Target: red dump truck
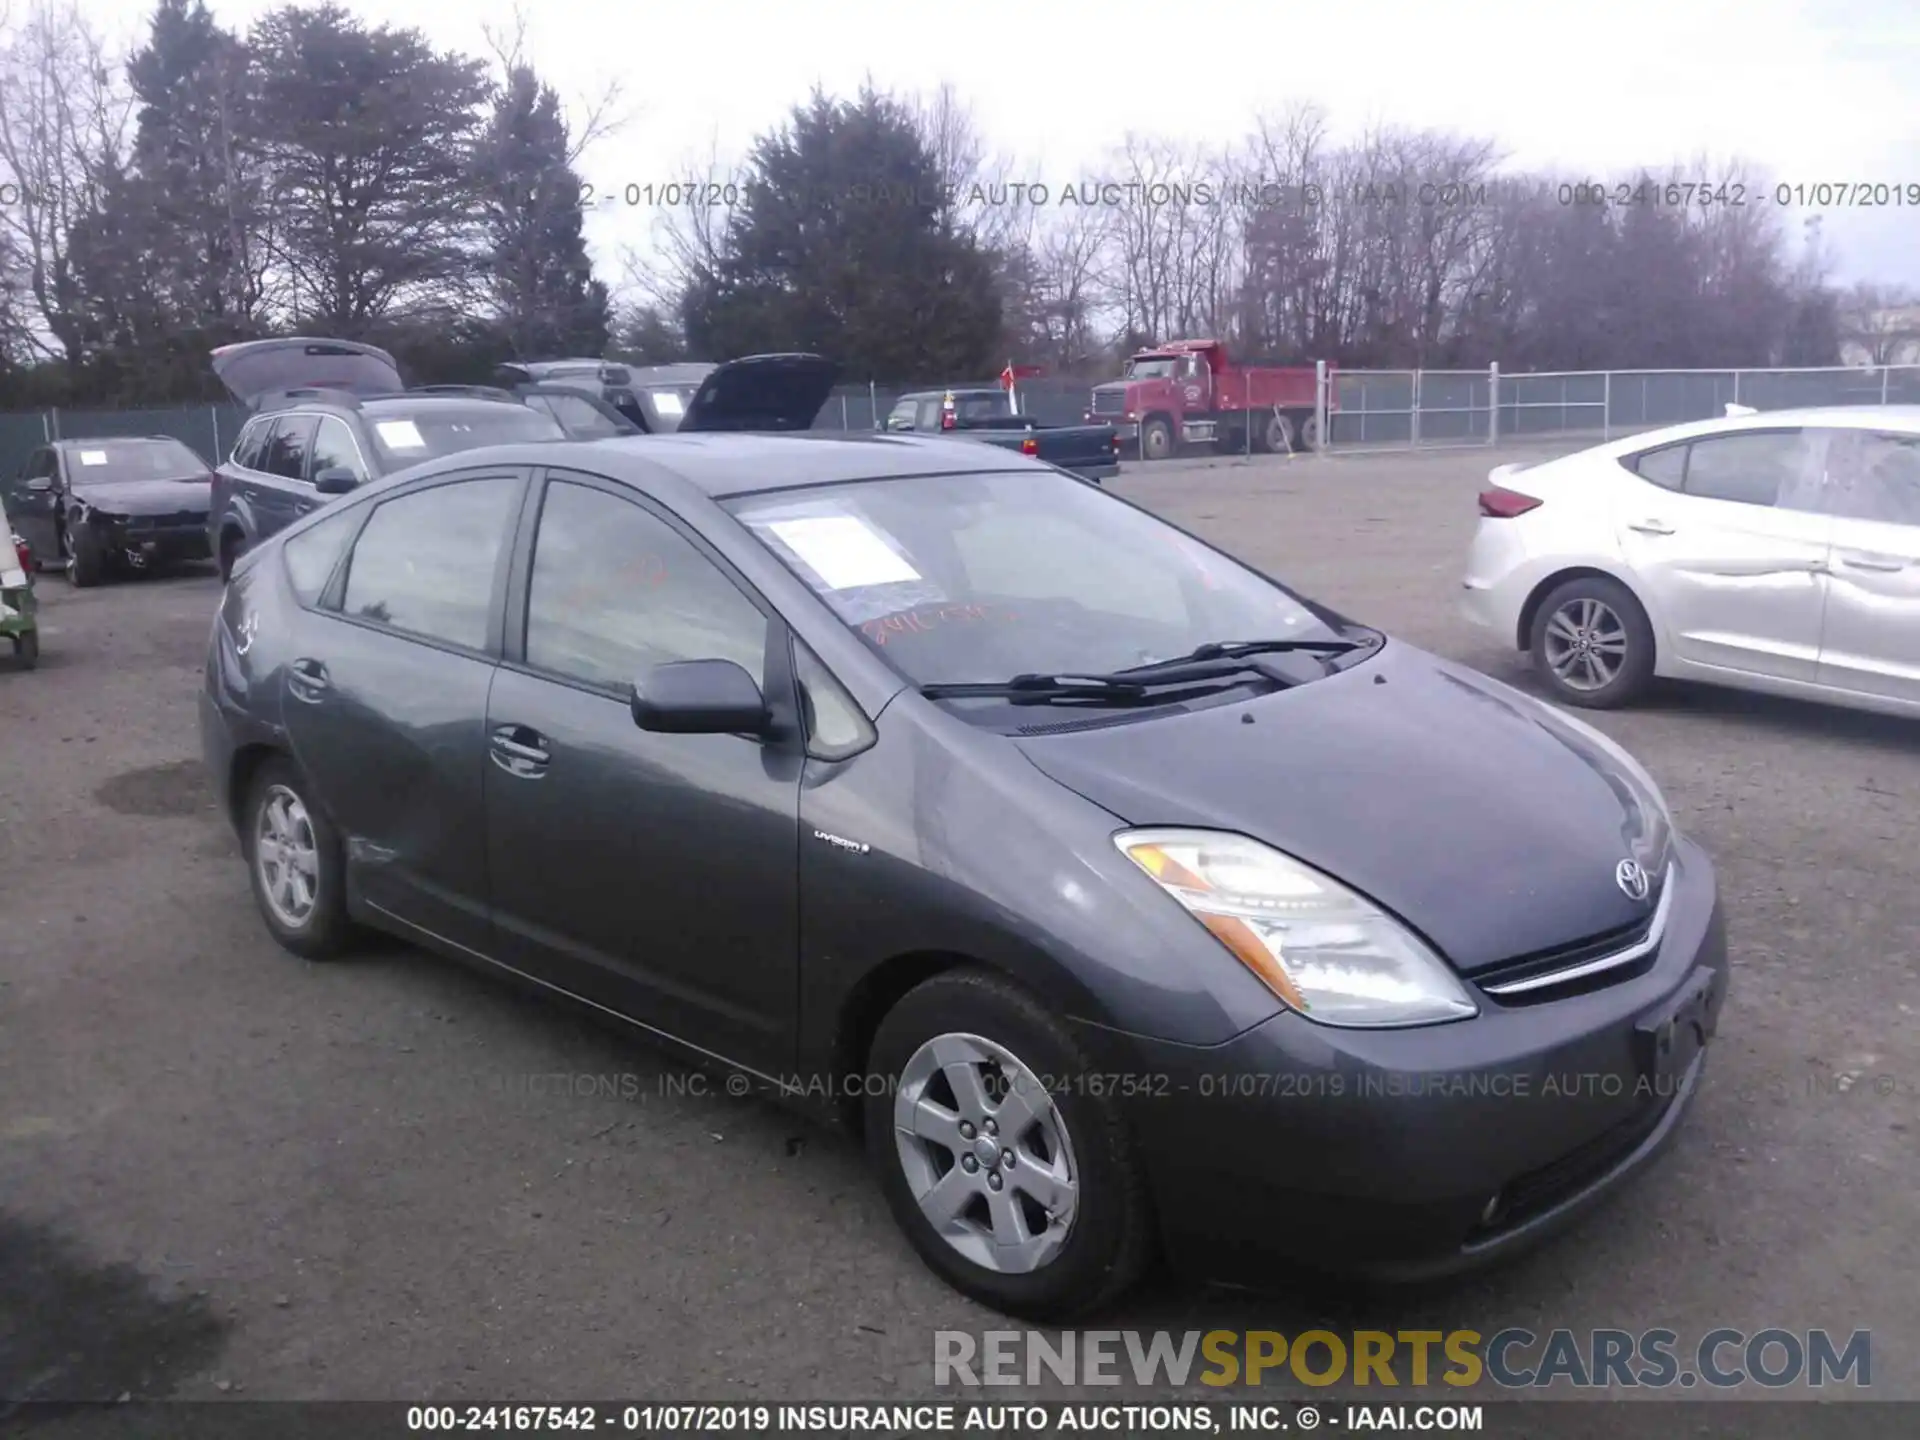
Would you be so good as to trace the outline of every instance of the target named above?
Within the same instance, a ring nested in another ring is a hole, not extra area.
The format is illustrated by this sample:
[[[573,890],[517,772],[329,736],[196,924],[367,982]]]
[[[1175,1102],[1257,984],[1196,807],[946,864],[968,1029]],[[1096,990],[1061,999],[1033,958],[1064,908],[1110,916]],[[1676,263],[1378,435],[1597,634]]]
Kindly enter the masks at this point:
[[[1131,356],[1121,379],[1095,387],[1086,421],[1113,423],[1123,444],[1149,461],[1172,457],[1182,445],[1206,445],[1225,452],[1280,452],[1313,448],[1319,443],[1315,367],[1241,366],[1234,364],[1221,341],[1181,340],[1142,350]],[[1333,408],[1332,370],[1329,366],[1328,407]]]

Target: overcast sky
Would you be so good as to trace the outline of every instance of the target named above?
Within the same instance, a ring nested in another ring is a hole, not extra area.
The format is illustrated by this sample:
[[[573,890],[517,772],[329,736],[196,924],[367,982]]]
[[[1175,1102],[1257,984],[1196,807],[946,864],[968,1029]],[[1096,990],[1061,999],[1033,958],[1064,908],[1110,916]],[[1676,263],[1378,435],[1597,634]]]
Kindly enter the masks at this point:
[[[1593,7],[1539,0],[1342,0],[1305,6],[1234,0],[1170,6],[1162,0],[1102,0],[1093,5],[973,0],[951,7],[845,0],[810,7],[746,0],[666,3],[572,0],[529,6],[529,56],[570,104],[621,80],[632,120],[587,157],[582,176],[602,194],[679,179],[714,145],[735,156],[815,84],[849,94],[869,75],[884,89],[929,92],[950,81],[970,103],[993,145],[1015,159],[1013,178],[1051,185],[1106,177],[1105,152],[1130,130],[1219,143],[1239,138],[1259,110],[1316,101],[1338,135],[1383,123],[1493,137],[1516,165],[1607,175],[1635,165],[1659,166],[1700,153],[1748,158],[1784,183],[1863,182],[1920,187],[1920,0],[1611,0]],[[1824,225],[1846,277],[1920,282],[1920,207],[1832,210]],[[483,26],[509,24],[512,0],[359,0],[349,6],[371,21],[419,27],[438,45],[483,53]],[[645,240],[653,215],[621,204],[596,214],[589,230],[598,258],[610,266],[619,241]],[[82,0],[90,13],[135,36],[149,0]],[[266,0],[215,0],[216,15],[239,29],[273,5]]]

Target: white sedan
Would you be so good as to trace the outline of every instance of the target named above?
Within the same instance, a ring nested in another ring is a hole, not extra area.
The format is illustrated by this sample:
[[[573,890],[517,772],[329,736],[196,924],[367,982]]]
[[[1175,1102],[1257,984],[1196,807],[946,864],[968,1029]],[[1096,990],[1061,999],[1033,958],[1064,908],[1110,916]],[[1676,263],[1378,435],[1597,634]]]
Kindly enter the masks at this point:
[[[1632,701],[1657,676],[1708,682],[1892,713],[1920,713],[1920,407],[1838,407],[1740,414],[1643,433],[1536,465],[1502,465],[1491,473],[1465,576],[1464,612],[1525,652],[1559,700],[1603,709]]]

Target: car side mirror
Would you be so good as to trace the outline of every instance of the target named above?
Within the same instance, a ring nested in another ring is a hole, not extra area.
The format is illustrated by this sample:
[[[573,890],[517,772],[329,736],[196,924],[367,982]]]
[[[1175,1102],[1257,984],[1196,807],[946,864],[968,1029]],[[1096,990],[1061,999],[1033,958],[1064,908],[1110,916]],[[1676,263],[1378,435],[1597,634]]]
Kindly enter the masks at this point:
[[[359,478],[354,471],[343,467],[334,467],[320,471],[313,480],[317,493],[328,495],[338,495],[350,492],[358,486]]]
[[[645,731],[682,734],[729,733],[765,734],[770,722],[770,712],[761,689],[745,669],[730,659],[699,659],[662,664],[651,668],[634,686],[629,705],[635,724]]]
[[[28,492],[45,493],[53,490],[53,483],[50,477],[42,476],[36,476],[27,480],[24,487]]]

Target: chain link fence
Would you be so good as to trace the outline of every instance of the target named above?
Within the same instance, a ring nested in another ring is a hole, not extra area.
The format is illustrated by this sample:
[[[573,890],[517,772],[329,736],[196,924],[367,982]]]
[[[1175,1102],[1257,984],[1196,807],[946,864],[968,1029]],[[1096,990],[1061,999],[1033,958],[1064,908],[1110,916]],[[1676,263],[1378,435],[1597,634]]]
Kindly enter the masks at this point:
[[[1431,446],[1486,444],[1536,438],[1605,439],[1676,423],[1720,416],[1730,403],[1768,410],[1819,405],[1920,404],[1920,365],[1865,368],[1610,371],[1503,374],[1497,365],[1484,370],[1331,370],[1327,382],[1328,450],[1340,452]],[[226,456],[247,413],[235,404],[127,410],[64,410],[0,413],[0,481],[14,477],[32,449],[54,439],[163,434],[181,440],[213,464]],[[879,429],[901,396],[953,388],[998,388],[997,377],[936,385],[843,385],[835,390],[815,420],[815,429],[861,431]],[[1093,382],[1060,377],[1034,377],[1019,382],[1020,410],[1047,425],[1080,424],[1090,407]]]
[[[1920,404],[1920,366],[1773,369],[1599,371],[1504,374],[1495,365],[1484,371],[1337,371],[1331,378],[1329,449],[1347,451],[1449,444],[1492,444],[1506,439],[1557,438],[1605,440],[1648,429],[1721,416],[1730,403],[1766,410],[1835,405]]]

